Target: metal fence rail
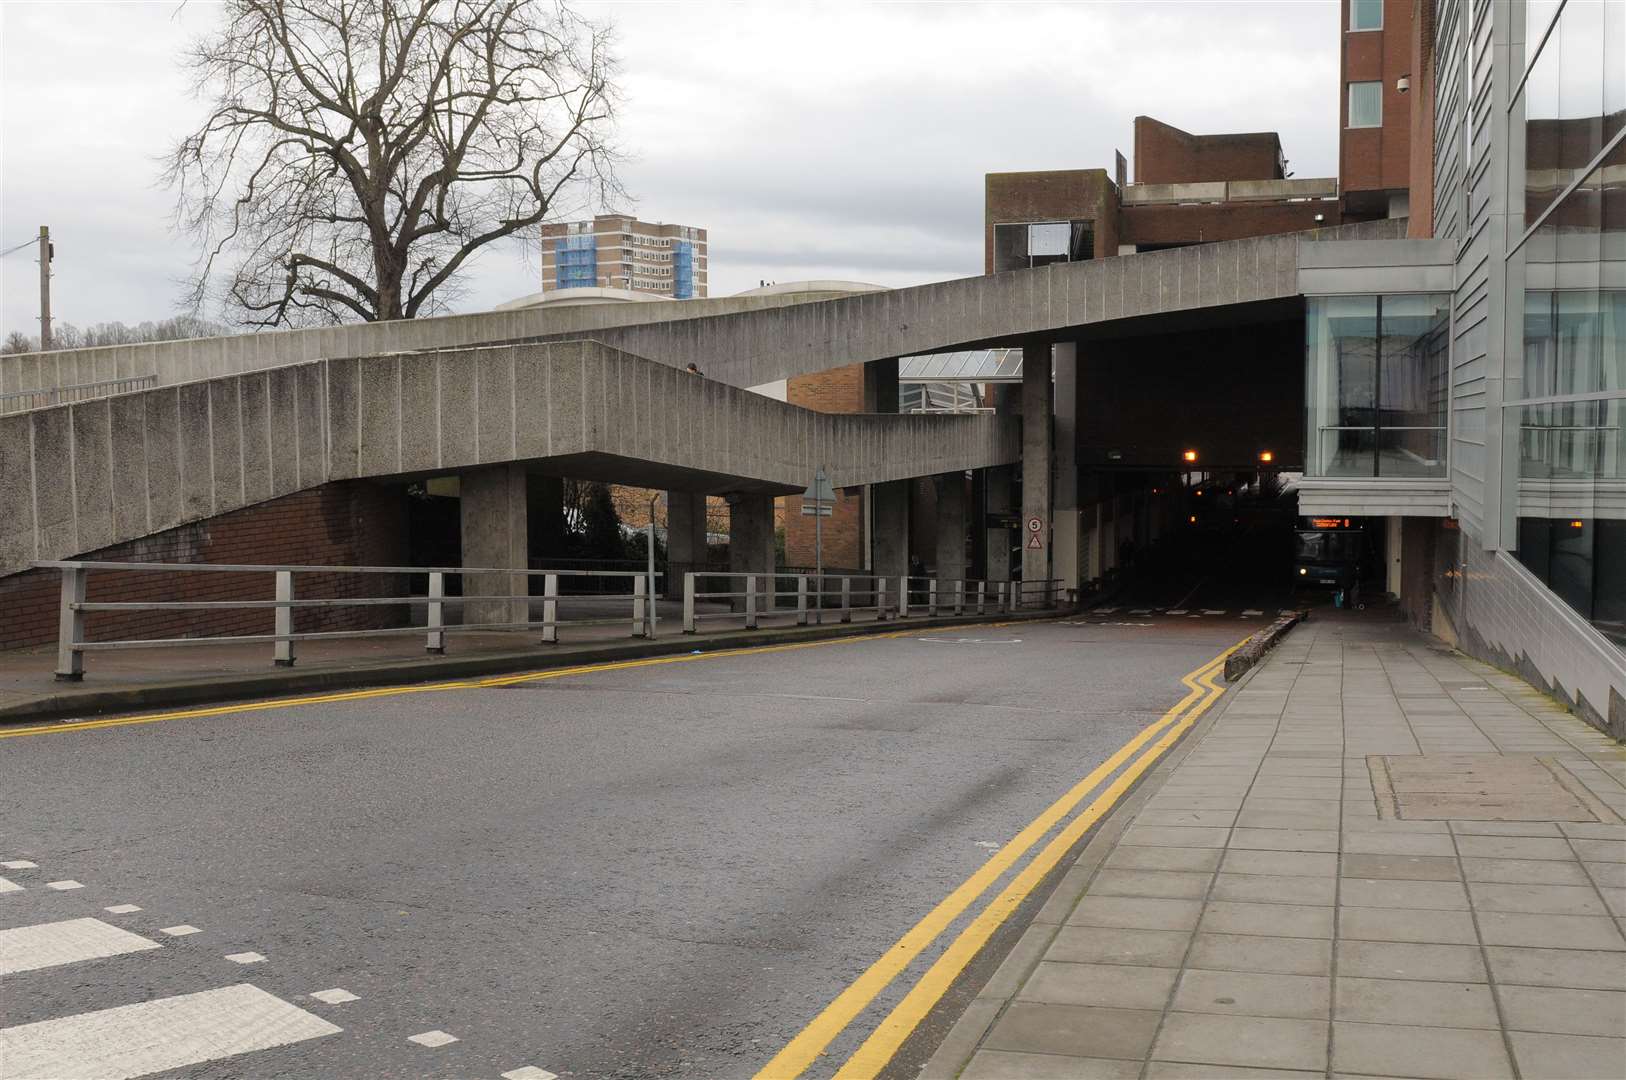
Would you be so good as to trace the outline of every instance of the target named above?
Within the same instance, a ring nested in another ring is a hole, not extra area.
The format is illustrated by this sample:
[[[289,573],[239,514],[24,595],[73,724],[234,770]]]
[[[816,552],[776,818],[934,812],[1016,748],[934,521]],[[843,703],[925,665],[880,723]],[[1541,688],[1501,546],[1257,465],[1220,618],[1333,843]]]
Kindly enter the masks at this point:
[[[757,629],[762,615],[794,611],[797,626],[821,619],[824,611],[834,609],[842,623],[851,622],[854,611],[872,611],[877,622],[917,614],[1004,614],[1020,608],[1047,608],[1056,606],[1063,593],[1061,581],[1009,582],[868,575],[831,575],[771,574],[706,572],[684,574],[683,632],[695,633],[701,620],[744,618],[745,628]],[[700,611],[698,602],[728,600],[731,611]],[[779,608],[778,600],[794,598],[794,607]],[[719,591],[710,585],[719,579],[732,586]],[[867,601],[854,605],[855,592]],[[790,589],[779,587],[785,580],[795,583]]]
[[[293,666],[297,642],[399,634],[416,629],[425,633],[425,649],[432,653],[444,653],[446,634],[469,631],[541,629],[543,643],[557,643],[560,626],[629,625],[633,637],[653,637],[658,578],[643,571],[614,571],[449,567],[381,567],[57,561],[39,561],[34,566],[62,570],[56,678],[76,682],[83,677],[85,652],[175,646],[271,643],[276,665]],[[181,572],[274,575],[273,597],[262,600],[159,601],[102,602],[86,600],[88,577],[92,571]],[[269,634],[231,635],[88,641],[85,637],[84,615],[95,612],[205,611],[273,609],[275,630]],[[426,593],[372,597],[298,598],[294,588],[295,574],[426,575]],[[293,612],[300,609],[373,607],[402,606],[425,609],[424,622],[410,626],[347,630],[294,632]],[[614,578],[631,584],[631,591],[570,596],[571,601],[631,606],[629,614],[612,617],[559,619],[560,578]],[[542,580],[542,594],[446,595],[446,578],[494,575]],[[525,602],[527,616],[533,600],[542,603],[542,619],[448,624],[445,619],[446,608],[472,604]]]
[[[143,375],[51,388],[17,391],[0,394],[0,414],[22,411],[142,390],[156,386],[156,375]]]

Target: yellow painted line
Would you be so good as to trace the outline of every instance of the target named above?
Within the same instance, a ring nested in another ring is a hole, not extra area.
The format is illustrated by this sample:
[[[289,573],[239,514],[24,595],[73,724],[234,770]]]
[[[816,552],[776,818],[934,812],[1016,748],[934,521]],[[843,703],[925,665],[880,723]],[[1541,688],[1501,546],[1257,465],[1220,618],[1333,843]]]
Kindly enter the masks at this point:
[[[1209,692],[1195,680],[1217,671],[1236,645],[1182,678],[1189,692],[1156,721],[1150,724],[1051,805],[917,923],[839,995],[755,1075],[757,1080],[789,1080],[805,1071],[840,1033],[963,912],[1047,833],[1076,807],[1092,790],[1159,733],[1180,718],[1183,712]]]
[[[326,694],[301,696],[148,714],[79,721],[55,722],[11,729],[0,728],[0,739],[136,725],[175,720],[205,718],[238,713],[372,699],[397,695],[507,686],[520,683],[598,672],[691,661],[896,638],[918,634],[962,630],[965,626],[908,628],[890,632],[763,646],[751,646],[544,670],[538,672],[474,680],[376,688]],[[1007,627],[1011,623],[971,624],[983,628]]]
[[[1082,837],[1180,737],[1225,691],[1212,681],[1221,671],[1217,663],[1209,665],[1197,679],[1206,695],[1153,745],[1148,751],[1124,770],[1102,794],[1066,826],[1011,882],[952,943],[836,1074],[836,1080],[858,1080],[876,1077],[992,935]],[[1234,645],[1220,660],[1235,650]]]

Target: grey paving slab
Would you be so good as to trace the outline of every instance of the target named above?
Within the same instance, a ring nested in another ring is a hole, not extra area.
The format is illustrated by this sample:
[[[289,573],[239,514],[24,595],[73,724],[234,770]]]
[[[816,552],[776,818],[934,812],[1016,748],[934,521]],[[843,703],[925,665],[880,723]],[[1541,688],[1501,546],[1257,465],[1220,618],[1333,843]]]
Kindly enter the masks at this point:
[[[1156,1010],[1134,1010],[1057,1005],[1018,1001],[1011,1004],[984,1039],[983,1046],[989,1049],[1102,1058],[1144,1059],[1157,1029],[1160,1012]]]
[[[1167,1003],[1170,991],[1180,973],[1176,969],[1102,964],[1056,962],[1046,960],[1037,966],[1017,995],[1018,1000],[1070,1005],[1159,1010]]]
[[[1180,931],[1105,928],[1090,926],[1063,926],[1057,932],[1045,954],[1046,959],[1060,962],[1137,965],[1178,969],[1191,941],[1191,933]]]
[[[1328,975],[1331,970],[1332,944],[1330,939],[1213,933],[1198,933],[1193,940],[1187,963],[1194,968],[1302,975]]]
[[[1613,1038],[1522,1032],[1511,1032],[1508,1037],[1523,1077],[1559,1080],[1574,1080],[1578,1078],[1617,1078],[1622,1075],[1621,1066],[1626,1060],[1626,1038]]]
[[[1479,916],[1480,934],[1484,944],[1565,949],[1587,949],[1622,952],[1626,950],[1626,942],[1614,920],[1605,917],[1499,912],[1481,912]]]
[[[1489,984],[1348,977],[1340,971],[1334,997],[1334,1020],[1366,1023],[1415,1025],[1419,1026],[1499,1029],[1498,1015]]]
[[[1514,884],[1585,885],[1590,881],[1581,863],[1537,860],[1512,859],[1465,858],[1461,862],[1464,877],[1471,882],[1493,882]]]
[[[1333,853],[1228,849],[1220,866],[1222,873],[1330,877],[1337,874],[1338,856]]]
[[[1518,986],[1502,986],[1498,991],[1507,1026],[1510,1030],[1593,1036],[1618,1037],[1626,1036],[1626,993],[1608,990]]]
[[[1068,925],[1167,930],[1193,930],[1202,913],[1203,903],[1194,900],[1106,897],[1086,895],[1067,919]]]
[[[1335,946],[1339,976],[1356,978],[1484,983],[1488,980],[1483,950],[1477,945],[1456,945],[1408,942],[1341,940]]]
[[[1454,856],[1391,855],[1349,853],[1342,856],[1340,870],[1344,876],[1354,878],[1435,881],[1457,881],[1462,877],[1461,864]]]
[[[1327,1067],[1327,1022],[1314,1020],[1179,1013],[1170,1013],[1159,1035],[1153,1051],[1154,1058],[1165,1061],[1270,1068],[1317,1070]]]
[[[1465,910],[1469,907],[1467,890],[1458,881],[1428,881],[1362,878],[1346,876],[1342,881],[1339,902],[1344,905],[1359,907],[1395,907],[1449,910]]]
[[[1473,920],[1468,912],[1443,910],[1389,907],[1385,908],[1360,908],[1343,906],[1338,909],[1339,937],[1359,940],[1402,941],[1450,944],[1473,944],[1477,942]]]
[[[1327,977],[1227,970],[1208,970],[1192,967],[1181,973],[1172,1003],[1174,1011],[1312,1019],[1325,1019],[1329,1016],[1331,983]]]
[[[1218,868],[1224,853],[1222,849],[1196,848],[1141,847],[1119,844],[1106,859],[1105,865],[1112,868],[1163,871],[1213,871]]]
[[[1147,1064],[1146,1080],[1319,1080],[1324,1076],[1324,1072],[1314,1071],[1252,1068],[1177,1062],[1167,1062],[1154,1060]]]
[[[1610,914],[1596,890],[1585,886],[1535,884],[1507,884],[1475,882],[1469,886],[1477,910],[1494,911],[1606,916]]]
[[[1211,901],[1203,911],[1199,927],[1202,932],[1320,938],[1330,938],[1332,934],[1334,909],[1322,906]]]
[[[1336,879],[1326,877],[1274,875],[1222,874],[1214,877],[1211,895],[1216,900],[1317,905],[1330,905],[1334,903],[1337,887]]]
[[[1134,1080],[1140,1075],[1141,1063],[1138,1059],[1133,1061],[1023,1053],[984,1049],[976,1052],[960,1075],[960,1080],[1072,1080]]]
[[[1124,870],[1107,868],[1101,871],[1090,884],[1089,893],[1096,896],[1131,896],[1194,899],[1201,899],[1206,894],[1213,875],[1205,872],[1142,870]]]
[[[1370,1075],[1425,1078],[1441,1080],[1498,1080],[1514,1076],[1501,1032],[1425,1026],[1336,1022],[1332,1026],[1332,1069]]]

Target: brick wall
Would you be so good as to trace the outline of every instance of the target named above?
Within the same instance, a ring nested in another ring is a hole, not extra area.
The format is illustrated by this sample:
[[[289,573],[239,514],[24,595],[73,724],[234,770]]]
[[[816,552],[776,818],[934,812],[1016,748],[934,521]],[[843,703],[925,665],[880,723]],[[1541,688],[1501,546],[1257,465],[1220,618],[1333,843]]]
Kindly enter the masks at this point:
[[[1134,121],[1134,182],[1145,184],[1175,184],[1240,180],[1269,180],[1281,178],[1279,136],[1273,132],[1203,135],[1195,135],[1146,116],[1137,116]]]
[[[1407,188],[1411,168],[1410,138],[1412,103],[1396,86],[1402,75],[1411,75],[1415,93],[1420,91],[1418,73],[1413,70],[1413,0],[1385,0],[1382,30],[1348,32],[1349,4],[1341,4],[1342,51],[1339,112],[1341,133],[1340,148],[1340,188],[1347,198],[1351,193]],[[1380,81],[1382,89],[1382,127],[1352,129],[1348,127],[1348,83]]]
[[[79,556],[93,561],[330,565],[404,565],[408,563],[406,501],[402,490],[345,480]],[[89,601],[234,600],[274,598],[274,575],[105,571],[89,574],[87,596]],[[214,611],[106,612],[86,615],[87,640],[100,640],[270,633],[274,621],[272,609]],[[60,571],[33,570],[0,579],[0,650],[55,643],[59,616]],[[296,596],[305,598],[387,596],[405,592],[405,578],[392,575],[307,575],[295,576]],[[297,631],[369,628],[403,624],[407,607],[380,607],[302,609],[294,613]]]
[[[864,364],[854,364],[809,375],[794,376],[787,381],[787,403],[820,412],[853,414],[865,412]],[[861,490],[855,489],[849,493],[840,491],[832,515],[823,520],[823,563],[829,567],[859,570],[863,565],[863,500]],[[798,494],[782,499],[787,564],[793,566],[813,566],[815,562],[816,523],[814,517],[801,515],[802,499]]]
[[[1095,222],[1095,257],[1109,257],[1117,254],[1117,197],[1105,169],[992,173],[985,175],[985,273],[993,273],[994,249],[994,224],[999,223],[1089,219]]]
[[[1337,223],[1337,203],[1315,201],[1291,203],[1257,203],[1235,202],[1217,204],[1125,206],[1122,211],[1123,231],[1121,243],[1141,246],[1223,241],[1306,230]],[[1329,219],[1322,222],[1314,220],[1318,213]]]

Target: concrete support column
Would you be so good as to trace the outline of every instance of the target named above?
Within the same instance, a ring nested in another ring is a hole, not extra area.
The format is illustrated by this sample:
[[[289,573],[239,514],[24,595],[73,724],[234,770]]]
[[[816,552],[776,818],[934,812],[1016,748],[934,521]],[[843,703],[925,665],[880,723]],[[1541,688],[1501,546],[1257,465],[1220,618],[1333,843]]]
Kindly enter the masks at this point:
[[[471,567],[526,569],[528,565],[528,508],[526,472],[520,464],[505,464],[470,470],[460,475],[460,523],[463,566]],[[496,600],[464,604],[464,623],[498,623],[527,621],[529,605],[525,599],[504,601]],[[465,575],[462,584],[465,597],[492,596],[525,597],[529,589],[526,575],[517,574],[510,577],[502,575]]]
[[[1022,386],[1023,516],[1023,581],[1038,582],[1050,578],[1053,445],[1052,436],[1053,395],[1051,345],[1031,345],[1023,347],[1023,382]],[[1027,532],[1026,523],[1035,517],[1041,522],[1037,548],[1032,543],[1033,534]]]
[[[936,476],[936,575],[941,581],[964,580],[968,570],[966,550],[967,528],[967,502],[966,479],[963,473],[957,472]]]
[[[1013,516],[1017,509],[1014,504],[1014,470],[1012,466],[996,466],[983,470],[986,510],[990,516]],[[986,578],[991,581],[1010,581],[1010,552],[1013,542],[1013,530],[1003,527],[987,527],[985,531],[986,561]]]
[[[891,541],[883,536],[884,531],[895,529],[898,523],[890,518],[883,523],[880,489],[889,485],[866,485],[863,492],[863,531],[860,552],[862,567],[876,574],[887,575],[906,573],[908,562],[907,535],[907,489],[903,488],[902,528],[897,530],[901,549],[901,570],[886,569],[881,562],[882,551],[890,552]],[[864,363],[863,368],[863,412],[896,414],[899,406],[898,357]]]
[[[874,573],[890,578],[907,575],[909,566],[909,481],[900,480],[873,485],[870,490],[873,502],[872,517],[872,564]]]
[[[1079,505],[1079,482],[1076,457],[1078,396],[1078,345],[1072,341],[1054,345],[1054,404],[1053,447],[1055,488],[1053,495],[1052,576],[1061,580],[1064,588],[1078,589],[1083,575],[1081,570],[1082,530]]]
[[[733,573],[771,574],[775,568],[774,500],[771,496],[738,494],[727,497],[730,510],[729,569]],[[759,591],[766,589],[768,583],[759,580],[757,587]],[[736,610],[744,610],[743,600],[736,600]],[[731,588],[743,589],[743,582],[736,582]],[[766,610],[768,605],[759,602],[758,611]]]
[[[863,374],[864,412],[869,413],[897,413],[899,406],[899,358],[890,358],[865,363]]]
[[[667,495],[667,548],[669,571],[665,584],[665,593],[668,598],[682,597],[684,575],[705,563],[707,552],[707,531],[706,500],[704,495],[689,492],[669,491]]]

